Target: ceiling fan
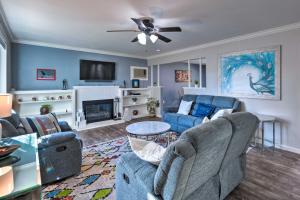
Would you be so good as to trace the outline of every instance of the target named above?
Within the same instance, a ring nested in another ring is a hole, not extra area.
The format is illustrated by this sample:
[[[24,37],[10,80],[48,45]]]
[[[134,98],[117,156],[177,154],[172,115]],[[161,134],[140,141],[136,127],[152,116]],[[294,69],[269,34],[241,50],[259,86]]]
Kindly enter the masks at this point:
[[[168,38],[158,33],[163,32],[180,32],[182,31],[180,27],[160,27],[153,25],[154,19],[150,17],[143,17],[141,18],[131,18],[137,25],[138,26],[138,30],[135,29],[131,30],[109,30],[106,32],[140,32],[131,42],[138,42],[143,45],[146,45],[147,37],[147,35],[150,39],[152,43],[154,43],[159,39],[167,43],[171,42],[171,39]]]

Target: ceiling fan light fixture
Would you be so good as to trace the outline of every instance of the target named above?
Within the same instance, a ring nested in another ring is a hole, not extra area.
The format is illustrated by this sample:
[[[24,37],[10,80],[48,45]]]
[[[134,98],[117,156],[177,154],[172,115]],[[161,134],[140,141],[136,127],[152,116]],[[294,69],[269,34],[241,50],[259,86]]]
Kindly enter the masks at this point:
[[[137,37],[138,37],[138,42],[143,45],[146,45],[146,34],[144,33],[139,33]]]
[[[153,34],[150,35],[150,41],[151,39],[152,43],[155,43],[157,40],[158,38],[159,37]]]

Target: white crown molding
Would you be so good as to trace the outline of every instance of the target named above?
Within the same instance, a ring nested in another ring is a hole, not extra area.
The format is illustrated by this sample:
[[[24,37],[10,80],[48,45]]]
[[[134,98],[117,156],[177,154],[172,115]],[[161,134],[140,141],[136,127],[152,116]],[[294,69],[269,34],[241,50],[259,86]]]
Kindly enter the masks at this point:
[[[14,40],[14,36],[8,23],[7,19],[5,15],[4,10],[0,1],[0,17],[2,18],[4,25],[4,29],[5,27],[6,31],[4,30],[8,35],[7,36],[8,38],[7,39],[11,41]]]
[[[212,47],[240,41],[274,34],[288,31],[298,29],[300,28],[300,22],[283,26],[275,28],[265,30],[248,34],[230,38],[213,42],[185,48],[156,55],[152,56],[140,56],[129,54],[117,52],[101,50],[85,48],[63,45],[52,43],[41,42],[37,41],[25,40],[13,40],[14,43],[26,44],[31,45],[49,47],[63,49],[79,51],[93,53],[110,55],[126,57],[136,58],[149,60],[152,59],[160,58],[171,55],[178,54],[190,51],[198,50],[210,47]]]
[[[37,41],[25,40],[13,40],[13,43],[23,44],[30,45],[46,47],[62,49],[78,51],[92,53],[109,55],[134,58],[142,59],[146,59],[146,57],[123,53],[110,51],[101,50],[85,48],[77,47],[73,46],[63,45],[52,43],[41,42]]]
[[[288,31],[298,29],[300,28],[300,22],[296,23],[283,26],[256,32],[244,35],[242,35],[226,39],[213,42],[194,46],[189,47],[177,50],[164,53],[158,55],[150,56],[145,59],[148,59],[146,60],[159,58],[176,54],[184,53],[185,52],[203,49],[205,48],[217,46],[239,41],[256,38],[259,37],[266,36],[274,34]]]

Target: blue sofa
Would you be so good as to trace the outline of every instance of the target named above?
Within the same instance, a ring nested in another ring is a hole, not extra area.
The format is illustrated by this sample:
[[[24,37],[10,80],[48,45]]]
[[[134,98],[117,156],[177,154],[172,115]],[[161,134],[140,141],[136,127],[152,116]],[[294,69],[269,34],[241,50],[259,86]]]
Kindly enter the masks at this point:
[[[182,133],[178,140],[170,145],[166,150],[162,160],[158,166],[153,165],[137,157],[133,152],[124,154],[119,158],[116,169],[116,200],[145,200],[147,199],[156,200],[223,200],[232,191],[238,186],[245,176],[246,162],[246,153],[249,144],[259,124],[257,117],[249,113],[238,112],[192,128]]]
[[[200,103],[214,106],[215,108],[213,114],[220,110],[221,109],[233,109],[233,113],[234,112],[240,111],[240,105],[241,103],[236,98],[230,97],[217,96],[205,95],[184,95],[182,99],[182,100],[187,101],[192,101],[194,102],[192,107],[191,110],[193,110],[193,107],[198,103]],[[196,117],[191,115],[187,115],[177,114],[178,107],[176,108],[167,108],[164,112],[163,116],[163,120],[171,125],[171,130],[177,132],[177,133],[181,133],[186,130],[199,124],[201,124],[204,117]]]

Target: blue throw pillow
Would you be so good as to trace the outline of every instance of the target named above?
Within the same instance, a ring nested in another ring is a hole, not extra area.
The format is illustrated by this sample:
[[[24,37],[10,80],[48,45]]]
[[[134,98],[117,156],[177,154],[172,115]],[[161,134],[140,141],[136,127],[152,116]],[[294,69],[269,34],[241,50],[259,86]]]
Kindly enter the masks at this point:
[[[206,104],[198,103],[194,105],[192,112],[192,116],[198,117],[202,117],[205,116],[210,117],[211,114],[213,114],[215,107],[215,106],[210,105]]]

